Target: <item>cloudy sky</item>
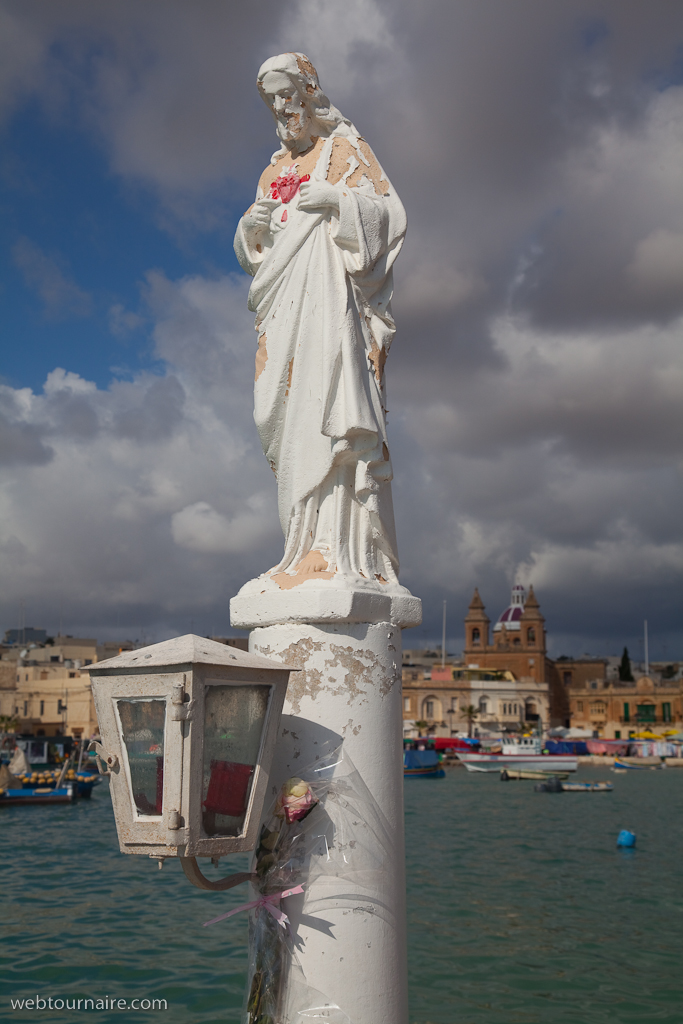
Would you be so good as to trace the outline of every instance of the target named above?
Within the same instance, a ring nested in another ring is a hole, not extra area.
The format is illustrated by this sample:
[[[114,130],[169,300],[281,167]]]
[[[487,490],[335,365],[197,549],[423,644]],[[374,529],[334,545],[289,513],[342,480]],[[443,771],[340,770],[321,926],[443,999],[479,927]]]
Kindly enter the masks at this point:
[[[403,637],[408,647],[439,637],[442,600],[448,599],[450,647],[459,649],[466,606],[477,584],[493,620],[505,608],[512,582],[533,583],[546,616],[553,654],[642,654],[642,621],[648,618],[653,658],[683,658],[683,497],[681,485],[683,421],[683,9],[669,0],[343,0],[59,0],[0,0],[2,277],[0,629],[18,625],[22,601],[27,624],[89,636],[158,639],[186,631],[228,634],[228,601],[244,581],[278,561],[281,548],[274,479],[263,458],[250,412],[255,336],[246,303],[248,283],[231,250],[235,227],[276,144],[273,122],[254,89],[257,66],[271,54],[294,49],[308,53],[328,94],[369,140],[405,203],[410,232],[397,266],[394,310],[399,328],[388,365],[394,488],[403,582],[425,601],[425,625]]]

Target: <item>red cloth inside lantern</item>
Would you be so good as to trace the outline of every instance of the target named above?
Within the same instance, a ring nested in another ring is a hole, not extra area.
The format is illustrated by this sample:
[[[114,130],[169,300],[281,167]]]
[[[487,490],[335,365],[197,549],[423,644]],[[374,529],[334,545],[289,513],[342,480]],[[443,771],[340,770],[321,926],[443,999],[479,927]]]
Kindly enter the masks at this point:
[[[233,762],[213,760],[211,764],[211,773],[206,798],[203,803],[206,810],[219,814],[240,817],[246,812],[249,782],[255,766]]]

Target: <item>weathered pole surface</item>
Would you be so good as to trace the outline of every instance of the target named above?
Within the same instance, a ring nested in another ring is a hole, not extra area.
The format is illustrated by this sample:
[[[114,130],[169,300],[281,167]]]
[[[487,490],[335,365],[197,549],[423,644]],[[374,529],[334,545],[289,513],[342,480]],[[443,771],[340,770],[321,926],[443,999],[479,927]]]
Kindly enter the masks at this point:
[[[266,457],[277,476],[279,515],[285,537],[285,552],[279,565],[246,584],[231,602],[231,625],[251,630],[249,649],[302,670],[291,677],[272,778],[273,790],[329,750],[343,743],[344,756],[351,758],[387,826],[382,849],[353,850],[354,872],[306,884],[303,896],[288,896],[286,907],[306,982],[353,1024],[404,1024],[407,1020],[401,677],[401,629],[421,622],[421,603],[398,583],[398,562],[391,493],[392,470],[386,428],[385,361],[395,330],[391,309],[393,263],[401,248],[407,222],[400,200],[365,139],[322,92],[315,69],[302,53],[288,53],[269,59],[258,72],[258,87],[275,118],[280,147],[261,176],[255,202],[239,223],[234,246],[241,265],[253,278],[248,304],[256,315],[255,418]]]
[[[288,914],[303,944],[298,955],[308,982],[344,1011],[354,1024],[403,1024],[407,1019],[407,1007],[402,735],[400,670],[401,630],[388,623],[364,624],[341,623],[308,625],[280,625],[253,630],[249,648],[303,669],[290,685],[285,711],[294,717],[284,719],[272,777],[277,783],[285,780],[316,759],[316,751],[335,734],[354,763],[388,822],[390,842],[379,874],[375,855],[366,866],[368,874],[364,884],[339,878],[336,897],[328,882],[309,885],[304,898],[288,901]]]

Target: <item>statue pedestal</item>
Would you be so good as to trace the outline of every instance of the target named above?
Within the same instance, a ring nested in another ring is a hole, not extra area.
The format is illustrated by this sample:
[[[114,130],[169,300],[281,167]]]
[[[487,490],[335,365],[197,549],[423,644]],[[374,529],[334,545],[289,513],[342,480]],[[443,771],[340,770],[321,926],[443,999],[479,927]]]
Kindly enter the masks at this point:
[[[401,630],[391,622],[322,622],[303,624],[297,621],[252,629],[249,650],[302,669],[291,676],[272,773],[273,789],[315,761],[321,750],[342,741],[344,752],[351,758],[385,818],[390,839],[388,849],[383,852],[383,870],[377,873],[377,858],[367,864],[368,876],[362,885],[344,878],[307,885],[303,896],[289,897],[285,908],[300,946],[296,952],[309,985],[323,994],[326,1001],[337,1004],[353,1024],[404,1024],[408,1020],[404,851],[401,665]],[[297,596],[290,591],[282,595],[289,600]]]
[[[316,578],[314,573],[311,577],[284,590],[267,574],[247,582],[230,602],[231,625],[235,628],[248,628],[272,626],[284,623],[369,623],[390,622],[400,628],[407,628],[421,624],[422,618],[421,601],[397,583],[384,583],[336,574],[330,579]],[[301,577],[291,576],[292,581]]]

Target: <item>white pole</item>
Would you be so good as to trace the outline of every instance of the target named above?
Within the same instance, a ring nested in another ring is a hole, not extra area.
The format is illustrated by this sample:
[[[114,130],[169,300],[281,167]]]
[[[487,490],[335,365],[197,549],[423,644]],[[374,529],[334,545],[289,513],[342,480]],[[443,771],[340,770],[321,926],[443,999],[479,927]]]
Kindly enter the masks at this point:
[[[645,675],[649,677],[649,659],[648,636],[648,625],[647,620],[644,620],[644,649],[645,671]]]
[[[291,675],[271,777],[273,793],[286,778],[297,776],[303,767],[315,762],[320,750],[343,741],[344,752],[350,756],[387,821],[390,837],[389,849],[357,852],[358,880],[328,877],[305,885],[305,895],[288,898],[286,911],[297,941],[297,957],[309,986],[340,1007],[353,1024],[408,1024],[403,791],[401,663],[401,631],[395,624],[338,622],[310,624],[292,623],[252,629],[248,649],[302,669]],[[382,857],[383,869],[378,878],[376,868],[378,854]]]
[[[445,658],[446,636],[446,624],[447,602],[445,599],[443,602],[443,610],[442,633],[442,657],[441,662],[443,668],[445,665]]]

